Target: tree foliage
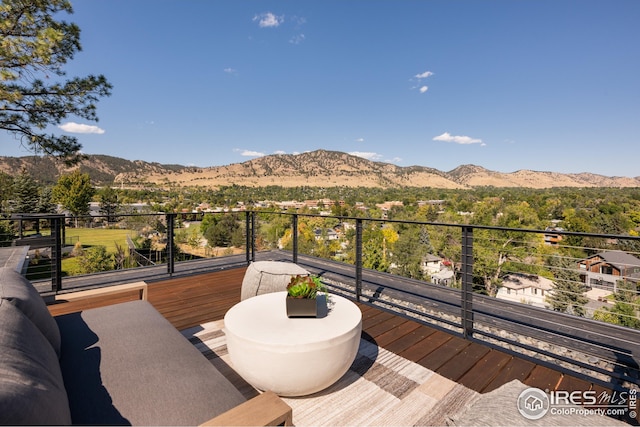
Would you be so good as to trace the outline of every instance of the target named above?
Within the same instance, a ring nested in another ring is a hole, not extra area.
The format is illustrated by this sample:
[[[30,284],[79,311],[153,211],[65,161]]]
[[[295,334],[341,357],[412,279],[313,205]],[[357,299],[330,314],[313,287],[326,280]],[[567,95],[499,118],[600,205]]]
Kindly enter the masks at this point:
[[[202,234],[207,240],[210,247],[242,246],[244,239],[244,234],[237,214],[226,214],[221,216],[211,215],[205,215],[201,227]]]
[[[118,219],[115,215],[120,211],[121,205],[119,201],[117,190],[116,192],[111,186],[107,186],[98,191],[99,207],[101,213],[107,216],[107,222],[110,223],[116,222]]]
[[[79,272],[83,274],[87,274],[105,271],[109,271],[114,269],[116,265],[116,261],[114,255],[107,252],[106,246],[99,245],[86,249],[78,256]]]
[[[554,289],[546,299],[553,311],[571,313],[582,317],[586,315],[585,306],[589,300],[584,294],[584,285],[580,281],[580,274],[576,269],[574,260],[556,255],[549,258],[548,263],[553,272],[554,278]]]
[[[418,226],[412,225],[401,225],[398,226],[398,238],[393,245],[391,258],[392,264],[389,269],[392,273],[411,278],[422,279],[424,275],[422,268],[422,262],[424,257],[428,252],[428,248],[424,241],[421,241],[421,234]]]
[[[73,173],[61,176],[58,181],[52,192],[53,198],[73,215],[78,216],[88,214],[89,210],[89,204],[94,194],[95,190],[90,181],[89,175],[81,173],[76,169]]]
[[[34,213],[38,212],[40,199],[39,194],[39,188],[37,184],[24,168],[19,175],[14,179],[13,186],[13,196],[11,210],[15,213]]]
[[[640,329],[640,319],[639,314],[640,300],[638,287],[634,282],[618,281],[616,291],[613,296],[615,301],[613,307],[603,307],[594,313],[594,319],[616,324],[636,329]]]
[[[100,97],[109,96],[112,87],[103,75],[70,78],[65,81],[64,65],[81,49],[79,28],[76,24],[54,19],[61,13],[74,13],[68,0],[3,0],[0,7],[0,128],[12,134],[31,150],[64,159],[68,163],[75,163],[82,157],[79,153],[81,145],[74,136],[47,134],[44,129],[50,125],[58,125],[69,116],[73,116],[97,122],[96,103]]]

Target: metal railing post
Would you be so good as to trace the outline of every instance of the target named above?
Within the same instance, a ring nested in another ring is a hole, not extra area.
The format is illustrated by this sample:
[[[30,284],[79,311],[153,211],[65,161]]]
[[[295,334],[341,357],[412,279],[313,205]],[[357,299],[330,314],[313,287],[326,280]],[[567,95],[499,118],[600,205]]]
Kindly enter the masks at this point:
[[[356,243],[355,264],[356,272],[355,270],[356,281],[355,286],[356,296],[356,300],[360,301],[362,293],[362,274],[363,264],[362,260],[363,252],[363,223],[362,219],[356,219]]]
[[[473,227],[469,226],[462,226],[462,241],[461,266],[462,272],[461,309],[461,324],[463,331],[463,337],[470,338],[473,334],[473,272]]]
[[[246,246],[245,253],[245,257],[247,265],[251,263],[251,244],[252,238],[251,236],[253,231],[252,231],[250,218],[251,212],[249,211],[245,211],[245,248]]]
[[[167,272],[170,276],[175,272],[174,247],[175,243],[174,238],[174,229],[176,214],[174,213],[166,214],[167,230],[167,240],[168,244],[167,249]]]
[[[297,264],[298,260],[298,215],[294,214],[292,218],[292,228],[293,250],[293,262]]]
[[[256,219],[256,213],[253,211],[246,211],[245,219],[246,237],[246,263],[249,264],[255,260],[256,224],[255,217]]]
[[[52,268],[52,290],[57,294],[62,288],[62,231],[63,225],[62,216],[52,216],[50,220],[51,232],[53,240],[53,245],[51,254],[52,260],[51,264]]]

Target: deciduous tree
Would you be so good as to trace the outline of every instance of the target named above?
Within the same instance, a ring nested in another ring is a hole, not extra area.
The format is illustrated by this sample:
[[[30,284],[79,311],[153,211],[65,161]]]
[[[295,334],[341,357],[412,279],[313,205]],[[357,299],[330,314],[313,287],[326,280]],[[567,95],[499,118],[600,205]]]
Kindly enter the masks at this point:
[[[54,199],[73,215],[76,217],[76,227],[78,220],[77,216],[88,214],[89,210],[89,204],[95,192],[94,188],[91,184],[89,175],[81,173],[78,169],[72,173],[67,175],[62,175],[53,189],[52,195]]]

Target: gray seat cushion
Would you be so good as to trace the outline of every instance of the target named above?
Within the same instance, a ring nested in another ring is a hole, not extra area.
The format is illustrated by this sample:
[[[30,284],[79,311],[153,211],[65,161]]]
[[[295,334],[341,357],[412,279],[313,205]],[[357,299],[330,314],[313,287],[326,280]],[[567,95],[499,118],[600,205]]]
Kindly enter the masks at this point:
[[[21,310],[38,328],[50,343],[57,355],[60,356],[60,347],[61,339],[59,330],[55,321],[49,312],[43,299],[33,285],[24,277],[11,268],[3,267],[0,270],[0,299],[7,301]]]
[[[197,425],[245,401],[242,395],[204,356],[146,301],[134,301],[56,317],[62,336],[61,368],[68,393],[73,424],[146,425]]]
[[[243,280],[241,291],[241,301],[254,296],[272,292],[285,291],[290,281],[292,276],[299,275],[308,276],[310,272],[295,263],[278,261],[258,261],[250,264],[245,273]]]
[[[62,425],[71,423],[71,419],[67,397],[57,355],[45,337],[26,315],[14,305],[0,298],[0,425]]]

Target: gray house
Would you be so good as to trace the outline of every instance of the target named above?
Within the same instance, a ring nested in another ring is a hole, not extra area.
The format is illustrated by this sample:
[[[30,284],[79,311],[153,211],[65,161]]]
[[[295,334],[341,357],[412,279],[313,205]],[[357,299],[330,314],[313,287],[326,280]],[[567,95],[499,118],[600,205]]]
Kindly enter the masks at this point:
[[[590,287],[608,290],[614,292],[616,291],[617,282],[621,280],[631,281],[637,284],[640,283],[640,260],[634,256],[622,251],[606,251],[591,256],[578,262],[582,280],[584,284]]]

